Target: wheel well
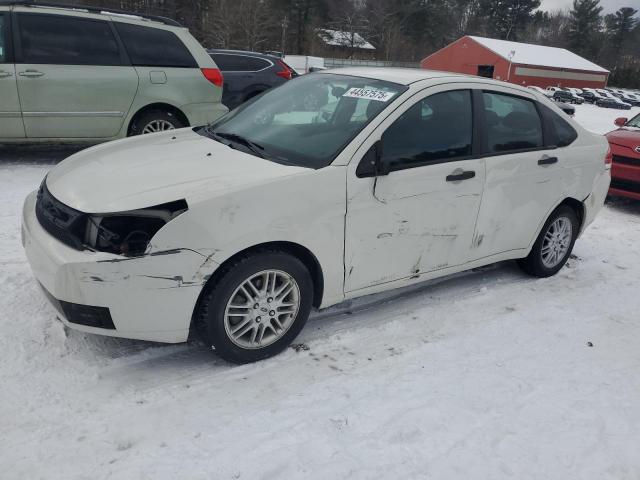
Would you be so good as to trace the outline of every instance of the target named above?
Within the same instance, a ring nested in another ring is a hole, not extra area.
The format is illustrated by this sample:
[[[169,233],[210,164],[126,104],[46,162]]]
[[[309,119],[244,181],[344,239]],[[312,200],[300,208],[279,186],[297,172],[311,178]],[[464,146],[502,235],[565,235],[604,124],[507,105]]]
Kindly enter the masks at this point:
[[[573,209],[577,216],[580,223],[580,227],[581,229],[584,221],[585,213],[585,208],[583,203],[573,198],[568,197],[561,202],[560,205],[566,205],[572,209]]]
[[[158,110],[164,111],[170,113],[174,115],[186,126],[190,125],[189,121],[185,114],[179,109],[169,104],[163,103],[155,103],[153,104],[149,104],[137,111],[135,115],[130,120],[127,133],[130,135],[132,131],[132,128],[135,123],[135,121],[143,115],[151,111]]]
[[[244,93],[243,97],[243,101],[247,101],[252,98],[262,93],[268,89],[270,87],[262,86],[252,86],[249,90]]]
[[[314,290],[313,306],[317,308],[321,305],[322,301],[324,286],[324,279],[321,267],[315,255],[308,249],[296,243],[280,241],[282,242],[269,242],[253,246],[236,253],[221,264],[207,281],[199,295],[192,316],[192,326],[200,308],[200,304],[202,300],[219,279],[224,271],[226,266],[232,263],[241,256],[266,250],[274,250],[274,249],[288,253],[300,260],[308,269],[313,280]]]

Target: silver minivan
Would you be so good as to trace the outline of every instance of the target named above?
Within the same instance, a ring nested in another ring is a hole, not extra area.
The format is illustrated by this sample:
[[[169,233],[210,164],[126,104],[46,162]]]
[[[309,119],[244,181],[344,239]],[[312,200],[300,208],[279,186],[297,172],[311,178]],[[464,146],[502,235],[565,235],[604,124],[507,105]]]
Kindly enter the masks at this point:
[[[221,103],[223,79],[221,72],[206,51],[188,31],[172,20],[89,7],[63,7],[38,3],[0,0],[0,143],[34,141],[105,141],[123,137],[209,123],[226,113],[228,109]]]

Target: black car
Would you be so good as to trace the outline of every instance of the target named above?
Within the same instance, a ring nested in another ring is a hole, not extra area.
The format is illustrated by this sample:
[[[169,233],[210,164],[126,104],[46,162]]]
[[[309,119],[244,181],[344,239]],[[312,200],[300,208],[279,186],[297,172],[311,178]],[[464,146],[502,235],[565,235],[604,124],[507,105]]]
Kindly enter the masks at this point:
[[[627,110],[631,109],[631,105],[626,103],[622,103],[612,98],[604,98],[597,100],[595,104],[599,107]]]
[[[224,79],[222,103],[231,110],[253,97],[273,87],[280,85],[298,75],[282,59],[276,56],[248,51],[214,49],[208,51],[218,67],[222,71]]]
[[[579,95],[588,103],[596,103],[596,102],[599,98],[593,92],[585,90],[583,90],[583,92]]]
[[[561,101],[567,103],[580,104],[584,103],[584,99],[581,97],[569,91],[563,90],[557,90],[552,97],[554,101]]]

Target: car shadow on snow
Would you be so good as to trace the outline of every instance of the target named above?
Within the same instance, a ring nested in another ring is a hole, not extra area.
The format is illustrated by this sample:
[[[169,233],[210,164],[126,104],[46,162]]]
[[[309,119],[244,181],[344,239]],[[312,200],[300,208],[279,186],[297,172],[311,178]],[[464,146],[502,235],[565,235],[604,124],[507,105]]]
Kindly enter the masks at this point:
[[[605,204],[610,207],[622,213],[632,214],[635,215],[640,214],[640,201],[628,198],[622,197],[617,197],[607,196]]]
[[[0,144],[0,164],[50,165],[55,165],[69,156],[90,146],[87,144],[26,144],[22,145],[4,144]]]

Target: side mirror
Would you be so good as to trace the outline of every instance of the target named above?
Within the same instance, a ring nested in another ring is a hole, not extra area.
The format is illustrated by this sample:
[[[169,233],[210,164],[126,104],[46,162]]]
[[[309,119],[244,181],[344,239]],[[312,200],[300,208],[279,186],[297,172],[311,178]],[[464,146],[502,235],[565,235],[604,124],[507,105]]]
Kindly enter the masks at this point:
[[[374,177],[388,175],[390,172],[387,166],[382,161],[382,157],[383,145],[381,140],[374,143],[361,160],[356,170],[356,176],[359,178]]]
[[[621,127],[625,125],[628,121],[628,119],[623,117],[620,117],[615,119],[614,124],[619,127]]]

